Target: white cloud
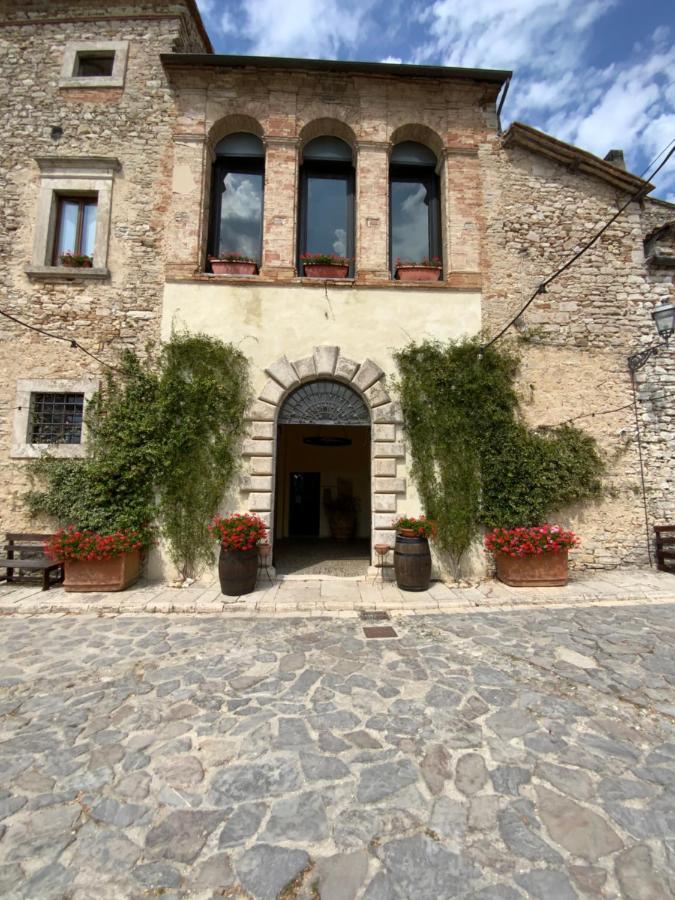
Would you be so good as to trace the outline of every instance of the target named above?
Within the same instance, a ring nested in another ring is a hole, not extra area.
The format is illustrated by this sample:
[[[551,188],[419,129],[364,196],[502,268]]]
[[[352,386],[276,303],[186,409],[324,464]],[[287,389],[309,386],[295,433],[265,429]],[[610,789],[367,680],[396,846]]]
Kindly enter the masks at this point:
[[[234,34],[234,22],[238,38],[246,41],[249,47],[248,52],[257,55],[304,57],[337,57],[349,52],[363,37],[372,3],[367,0],[287,0],[283,5],[277,0],[247,0],[240,7],[236,15],[228,11],[224,14],[228,29]]]
[[[441,60],[448,65],[514,69],[514,76],[503,115],[504,121],[520,119],[603,157],[612,147],[624,149],[629,169],[639,172],[675,135],[675,90],[672,73],[675,68],[675,53],[668,26],[657,26],[648,41],[635,45],[628,57],[600,68],[589,63],[593,41],[612,15],[621,15],[617,0],[475,0],[467,4],[453,0],[437,0],[419,15],[428,35],[415,54],[418,62]],[[675,187],[675,174],[672,169],[657,182],[661,193]]]

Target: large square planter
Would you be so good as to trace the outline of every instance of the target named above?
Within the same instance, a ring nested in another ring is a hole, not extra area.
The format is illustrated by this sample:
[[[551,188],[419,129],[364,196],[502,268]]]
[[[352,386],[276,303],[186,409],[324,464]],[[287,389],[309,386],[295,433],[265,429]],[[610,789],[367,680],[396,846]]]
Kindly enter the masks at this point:
[[[138,579],[140,572],[140,550],[136,550],[107,560],[66,560],[64,564],[65,577],[64,582],[64,589],[68,592],[88,592],[119,591],[123,590],[132,584]]]
[[[536,587],[559,586],[567,584],[569,575],[568,566],[568,550],[564,549],[556,552],[546,552],[536,556],[513,557],[500,553],[495,554],[497,578],[502,582],[510,586],[519,587]]]
[[[257,264],[253,262],[243,262],[229,261],[209,260],[213,274],[220,275],[241,275],[248,276],[257,274]]]
[[[307,277],[330,279],[339,279],[348,277],[349,265],[315,264],[303,263],[304,275]]]
[[[403,265],[396,268],[396,275],[398,280],[406,282],[423,282],[436,281],[440,280],[442,269],[439,267]]]

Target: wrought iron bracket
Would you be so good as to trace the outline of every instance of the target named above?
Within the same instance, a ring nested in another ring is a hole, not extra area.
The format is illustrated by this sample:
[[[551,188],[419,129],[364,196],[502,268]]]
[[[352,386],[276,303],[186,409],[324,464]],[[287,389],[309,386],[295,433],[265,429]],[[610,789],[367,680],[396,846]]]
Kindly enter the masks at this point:
[[[627,362],[630,373],[634,373],[643,367],[650,358],[658,354],[659,345],[653,345],[645,349],[629,356]]]

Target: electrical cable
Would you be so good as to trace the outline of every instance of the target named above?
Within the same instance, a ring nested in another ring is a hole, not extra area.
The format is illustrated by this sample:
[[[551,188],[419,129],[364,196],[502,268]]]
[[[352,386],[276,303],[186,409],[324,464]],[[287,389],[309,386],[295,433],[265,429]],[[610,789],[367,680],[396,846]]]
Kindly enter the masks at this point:
[[[480,348],[481,354],[495,343],[510,329],[529,307],[537,296],[546,292],[546,287],[573,265],[577,260],[589,250],[628,207],[632,203],[639,199],[647,190],[649,184],[645,184],[632,194],[629,198],[599,231],[578,251],[565,263],[537,286],[532,294],[516,315],[486,344]],[[675,139],[668,145],[673,144],[663,160],[646,181],[651,181],[666,164],[675,151]],[[663,150],[659,156],[663,155]]]
[[[581,419],[588,418],[593,418],[597,416],[601,416],[633,408],[633,402],[621,406],[599,410],[587,413],[583,413],[569,418],[558,423],[537,425],[536,428],[545,429],[550,429],[564,426]],[[638,399],[640,403],[647,403],[658,402],[669,399],[669,394],[665,393],[657,396],[651,396]]]
[[[0,309],[0,315],[13,322],[34,332],[50,338],[68,343],[71,348],[79,350],[101,365],[115,371],[119,371],[116,368],[98,357],[81,344],[74,338],[56,334],[26,322]]]

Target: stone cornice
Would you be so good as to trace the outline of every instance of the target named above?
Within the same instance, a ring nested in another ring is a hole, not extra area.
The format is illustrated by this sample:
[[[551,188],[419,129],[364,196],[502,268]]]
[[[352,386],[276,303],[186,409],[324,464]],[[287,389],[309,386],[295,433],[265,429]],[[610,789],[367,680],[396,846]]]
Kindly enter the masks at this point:
[[[266,146],[284,146],[292,148],[297,148],[300,142],[298,137],[265,135],[262,139],[263,144]]]
[[[84,156],[74,157],[43,156],[34,158],[41,171],[48,175],[75,175],[86,172],[88,174],[95,173],[112,175],[112,173],[121,171],[120,161],[114,157]]]

